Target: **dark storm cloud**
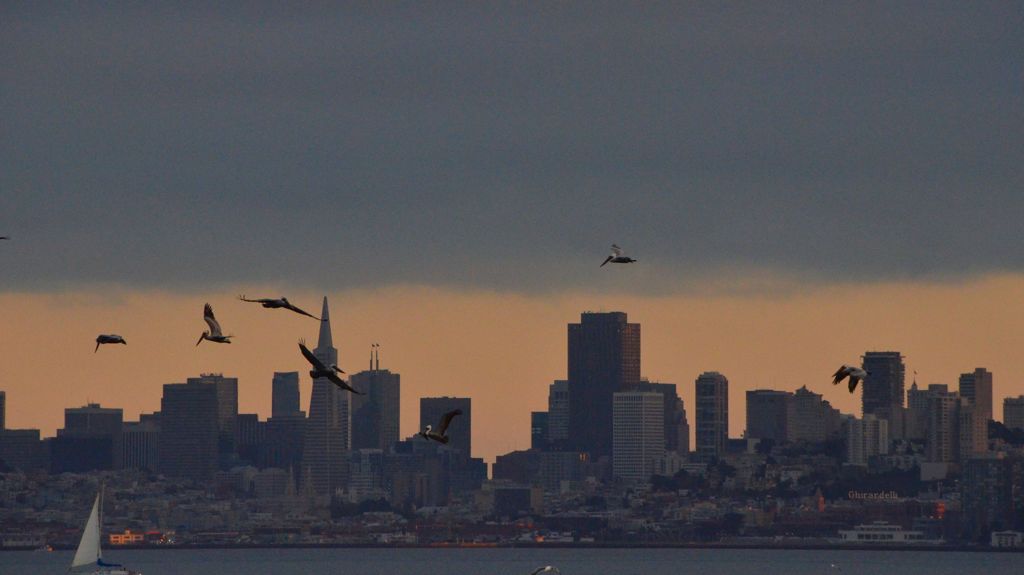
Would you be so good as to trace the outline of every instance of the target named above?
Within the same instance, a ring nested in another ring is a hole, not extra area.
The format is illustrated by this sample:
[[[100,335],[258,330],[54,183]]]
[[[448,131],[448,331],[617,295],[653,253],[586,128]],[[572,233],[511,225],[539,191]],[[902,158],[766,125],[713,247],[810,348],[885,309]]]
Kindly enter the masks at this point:
[[[961,277],[993,271],[1024,271],[1024,83],[1022,3],[930,3],[857,9],[838,2],[786,6],[580,3],[362,5],[343,9],[285,8],[244,3],[235,9],[4,5],[0,13],[0,231],[16,238],[0,247],[2,289],[58,289],[99,282],[175,288],[271,281],[333,288],[402,282],[526,290],[587,287],[603,281],[641,290],[674,289],[680,279],[748,268],[821,281],[839,272],[859,280]],[[596,268],[613,240],[642,261],[627,272]]]

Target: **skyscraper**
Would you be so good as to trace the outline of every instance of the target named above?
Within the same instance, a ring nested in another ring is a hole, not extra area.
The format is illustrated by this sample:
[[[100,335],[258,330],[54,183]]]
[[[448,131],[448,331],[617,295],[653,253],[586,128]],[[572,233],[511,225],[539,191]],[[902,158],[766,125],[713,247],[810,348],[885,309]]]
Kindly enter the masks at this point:
[[[303,455],[303,473],[310,474],[302,480],[311,484],[318,494],[329,494],[346,483],[345,473],[347,468],[346,453],[349,448],[350,422],[347,399],[340,397],[343,392],[326,378],[317,378],[313,382]],[[337,364],[338,351],[333,346],[327,297],[324,297],[318,343],[312,353],[326,365]]]
[[[549,445],[548,442],[548,420],[549,422],[548,412],[544,411],[535,411],[531,413],[531,449],[547,449]]]
[[[216,389],[217,401],[218,451],[221,460],[229,460],[235,451],[235,445],[236,421],[238,413],[238,379],[224,376],[218,373],[201,374],[199,378],[188,378],[185,383],[206,384],[211,385]]]
[[[352,449],[380,449],[386,454],[399,439],[400,403],[400,374],[380,369],[379,346],[374,346],[371,355],[369,369],[352,375],[351,384],[366,395],[349,395],[352,414]]]
[[[780,444],[786,440],[788,435],[788,418],[794,399],[793,394],[785,391],[767,390],[747,390],[746,395],[746,437],[756,439],[768,439]]]
[[[581,313],[581,323],[568,325],[568,373],[570,404],[569,441],[575,448],[590,452],[594,457],[612,454],[612,396],[615,392],[629,390],[640,384],[640,367],[641,334],[640,325],[628,323],[626,312],[598,313]]]
[[[665,394],[654,391],[626,391],[613,394],[613,476],[628,481],[647,481],[655,470],[656,462],[665,456]]]
[[[725,376],[717,372],[704,372],[696,379],[695,386],[696,418],[696,451],[699,458],[704,461],[719,457],[724,453],[728,436],[728,381]]]
[[[975,408],[976,415],[985,422],[987,427],[987,421],[993,419],[993,374],[986,369],[979,367],[972,372],[961,374],[959,380],[959,390],[961,397],[967,399]]]
[[[959,414],[960,398],[958,393],[946,391],[946,386],[934,385],[929,387],[927,400],[928,404],[928,418],[926,452],[927,462],[955,463],[959,455],[959,435],[960,427]]]
[[[863,358],[862,368],[869,373],[862,384],[862,414],[874,414],[886,420],[891,420],[899,417],[900,411],[904,404],[905,384],[905,368],[902,355],[898,352],[892,351],[883,351],[879,352],[866,352]]]
[[[1003,409],[1003,421],[1005,426],[1011,429],[1019,429],[1024,430],[1024,394],[1015,398],[1008,397],[1004,398]]]
[[[556,449],[562,449],[566,447],[569,437],[569,416],[570,410],[568,380],[556,380],[549,386],[548,407],[548,444]]]
[[[447,431],[450,441],[448,445],[460,451],[462,458],[471,458],[471,443],[472,421],[471,398],[443,397],[425,398],[420,398],[420,430],[424,429],[429,424],[436,429],[443,415],[448,412],[457,409],[462,410],[462,415],[455,417],[452,421]]]
[[[218,447],[220,435],[218,412],[218,390],[216,385],[204,383],[198,378],[183,384],[164,384],[161,402],[159,445],[159,471],[165,475],[200,480],[211,480],[218,468]]]
[[[5,429],[6,397],[5,391],[0,390],[0,431]]]
[[[676,405],[674,416],[676,423],[677,439],[676,450],[679,454],[684,455],[689,454],[691,442],[690,435],[690,426],[688,422],[687,414],[684,401],[680,398]]]
[[[274,372],[272,382],[272,417],[294,415],[300,411],[299,372]]]

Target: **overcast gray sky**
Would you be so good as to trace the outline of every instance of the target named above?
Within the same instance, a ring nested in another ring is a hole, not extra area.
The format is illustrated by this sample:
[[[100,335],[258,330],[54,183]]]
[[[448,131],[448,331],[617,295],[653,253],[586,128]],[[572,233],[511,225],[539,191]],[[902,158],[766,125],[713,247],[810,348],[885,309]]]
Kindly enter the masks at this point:
[[[854,7],[846,3],[732,4],[467,3],[374,5],[313,9],[246,2],[235,8],[133,8],[27,2],[0,5],[0,233],[15,236],[0,247],[0,290],[51,290],[112,281],[130,287],[202,288],[251,282],[276,282],[328,289],[400,283],[537,291],[584,288],[603,282],[641,291],[679,289],[723,270],[757,270],[825,281],[841,269],[862,280],[959,278],[994,271],[1024,270],[1024,2],[931,2]],[[614,240],[642,262],[628,269],[597,268]]]

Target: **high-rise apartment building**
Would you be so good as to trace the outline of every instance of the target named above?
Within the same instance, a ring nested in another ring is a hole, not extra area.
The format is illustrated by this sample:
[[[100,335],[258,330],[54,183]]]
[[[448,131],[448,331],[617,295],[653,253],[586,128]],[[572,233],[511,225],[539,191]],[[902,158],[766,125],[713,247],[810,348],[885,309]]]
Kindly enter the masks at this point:
[[[613,476],[626,481],[647,481],[655,471],[657,461],[665,456],[665,394],[654,391],[628,391],[613,393]]]
[[[626,314],[622,312],[596,313],[581,313],[581,323],[568,325],[568,374],[570,402],[569,436],[572,447],[589,452],[595,457],[611,455],[612,445],[612,395],[616,392],[632,389],[640,383],[640,362],[641,334],[640,325],[628,323]]]
[[[0,432],[6,428],[6,396],[5,391],[0,390]]]
[[[993,374],[986,369],[979,367],[972,372],[961,374],[959,380],[959,390],[960,396],[968,401],[973,405],[978,416],[986,422],[993,419]]]
[[[292,415],[300,412],[299,372],[274,372],[272,382],[272,417]]]
[[[961,399],[958,393],[945,391],[946,386],[929,386],[928,398],[928,417],[926,451],[926,457],[929,462],[944,463],[954,463],[958,461],[959,453],[959,436],[960,428],[959,411]]]
[[[724,454],[728,437],[728,381],[725,376],[717,372],[704,372],[695,381],[696,425],[696,452],[699,459],[705,461],[719,457]]]
[[[895,437],[903,437],[902,426],[905,389],[905,368],[902,355],[895,351],[879,351],[877,352],[866,352],[863,358],[862,368],[869,373],[862,384],[862,415],[873,414],[890,422],[889,431]]]
[[[380,368],[379,348],[374,346],[375,354],[371,354],[370,369],[351,375],[350,383],[366,395],[353,395],[349,396],[352,412],[352,449],[380,449],[386,454],[399,439],[400,405],[400,375],[389,370]]]
[[[447,430],[447,434],[450,439],[448,446],[458,450],[463,458],[471,458],[472,432],[472,419],[471,398],[447,397],[420,398],[420,431],[430,424],[436,430],[441,419],[445,413],[458,409],[463,413],[452,420]]]
[[[347,483],[346,471],[348,466],[346,453],[349,449],[350,435],[350,414],[348,410],[349,402],[347,398],[348,392],[341,390],[326,378],[316,378],[313,382],[308,419],[306,423],[302,474],[304,482],[309,482],[317,494],[330,494]],[[337,364],[338,351],[333,345],[328,302],[324,296],[318,344],[312,353],[326,365]]]
[[[768,439],[780,444],[787,440],[789,414],[792,409],[794,398],[793,394],[785,391],[767,390],[747,390],[746,395],[746,437],[752,439]]]

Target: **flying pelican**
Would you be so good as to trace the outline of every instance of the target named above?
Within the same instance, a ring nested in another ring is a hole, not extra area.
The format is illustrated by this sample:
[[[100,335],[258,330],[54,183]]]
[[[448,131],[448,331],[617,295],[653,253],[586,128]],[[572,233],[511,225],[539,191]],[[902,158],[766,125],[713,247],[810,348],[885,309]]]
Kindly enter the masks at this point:
[[[624,255],[623,249],[612,243],[611,249],[611,253],[599,267],[603,267],[606,263],[632,263],[638,261],[636,260]]]
[[[114,334],[102,334],[96,337],[96,345],[94,352],[98,351],[99,346],[103,344],[122,344],[126,345],[126,341],[122,336]]]
[[[211,305],[207,302],[204,307],[204,318],[210,329],[209,331],[204,331],[196,345],[197,347],[204,339],[217,343],[231,343],[230,338],[234,336],[229,335],[227,336],[223,335],[221,327],[215,317]]]
[[[560,575],[560,571],[557,568],[549,565],[535,569],[530,575],[538,575],[541,573],[553,572],[554,573]]]
[[[834,373],[833,385],[837,385],[845,378],[849,377],[849,392],[853,394],[859,382],[866,378],[870,373],[858,367],[844,364]]]
[[[281,308],[290,310],[299,314],[304,315],[319,320],[321,319],[293,305],[283,296],[278,299],[267,298],[253,299],[247,299],[244,295],[240,295],[239,299],[245,302],[260,303],[264,308],[273,309]]]
[[[299,347],[302,354],[313,367],[310,373],[311,378],[315,379],[320,378],[326,378],[340,388],[356,394],[362,395],[365,393],[359,391],[352,387],[338,375],[346,373],[335,364],[326,365],[322,362],[305,346],[304,341],[300,340]]]
[[[446,445],[450,439],[446,434],[447,429],[454,417],[462,414],[461,409],[455,409],[444,414],[441,419],[437,431],[433,431],[432,426],[428,424],[425,429],[418,434],[426,439],[434,440]]]

